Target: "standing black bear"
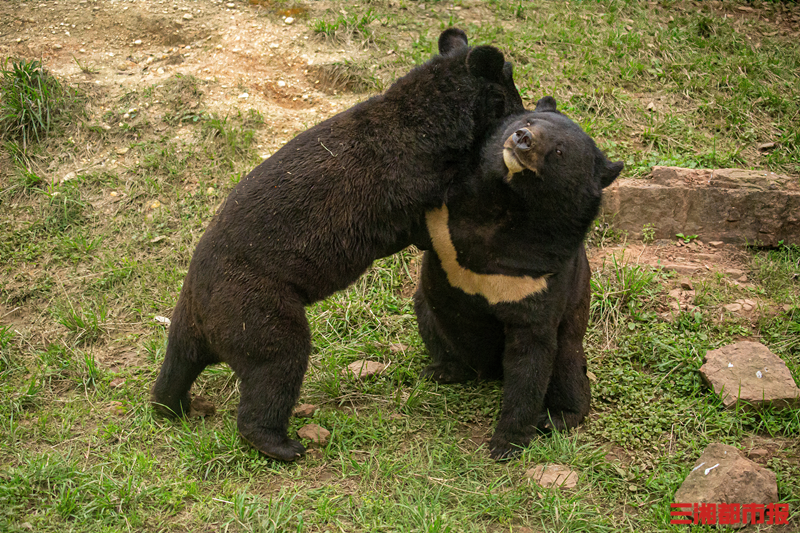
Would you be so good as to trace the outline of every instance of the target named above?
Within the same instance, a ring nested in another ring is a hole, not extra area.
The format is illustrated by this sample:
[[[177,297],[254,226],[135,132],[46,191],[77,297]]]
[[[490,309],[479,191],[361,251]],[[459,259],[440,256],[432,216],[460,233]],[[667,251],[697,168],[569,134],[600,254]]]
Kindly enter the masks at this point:
[[[440,35],[438,55],[400,79],[386,91],[303,132],[248,174],[234,189],[198,243],[172,317],[165,359],[152,391],[152,404],[167,414],[188,413],[190,385],[207,365],[226,361],[239,376],[241,393],[237,424],[242,437],[267,456],[291,462],[305,452],[303,445],[287,436],[288,419],[299,394],[311,347],[304,307],[350,285],[378,258],[395,253],[413,242],[417,229],[424,235],[424,212],[442,204],[444,193],[463,165],[477,167],[480,148],[493,129],[508,115],[524,110],[503,53],[490,46],[468,47],[465,33],[453,27]]]
[[[590,297],[590,272],[582,240],[599,210],[602,189],[610,184],[623,168],[622,162],[611,163],[579,126],[557,111],[554,98],[546,97],[539,101],[534,111],[509,118],[484,147],[480,170],[449,193],[445,206],[427,213],[427,224],[434,251],[425,252],[415,304],[420,333],[434,361],[424,372],[438,382],[449,383],[476,379],[504,379],[503,407],[497,427],[489,445],[492,458],[508,458],[529,443],[537,428],[572,428],[581,422],[589,410],[590,392],[582,343],[588,320]]]

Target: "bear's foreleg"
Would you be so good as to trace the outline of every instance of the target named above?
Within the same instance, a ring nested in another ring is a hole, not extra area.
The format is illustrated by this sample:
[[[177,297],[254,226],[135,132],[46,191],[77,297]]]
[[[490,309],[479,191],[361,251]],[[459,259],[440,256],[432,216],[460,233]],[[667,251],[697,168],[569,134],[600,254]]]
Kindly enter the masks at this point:
[[[545,399],[546,410],[536,426],[543,430],[561,430],[573,428],[581,423],[590,410],[591,393],[583,342],[589,319],[591,290],[589,281],[590,271],[586,256],[583,252],[577,260],[574,297],[567,307],[558,329],[558,347],[552,376]]]
[[[534,327],[530,324],[516,325],[506,324],[506,344],[503,362],[504,376],[503,407],[495,432],[489,444],[491,457],[497,460],[509,459],[519,454],[522,447],[526,447],[537,432],[536,425],[541,416],[546,393],[552,373],[557,346],[555,328],[546,328]]]

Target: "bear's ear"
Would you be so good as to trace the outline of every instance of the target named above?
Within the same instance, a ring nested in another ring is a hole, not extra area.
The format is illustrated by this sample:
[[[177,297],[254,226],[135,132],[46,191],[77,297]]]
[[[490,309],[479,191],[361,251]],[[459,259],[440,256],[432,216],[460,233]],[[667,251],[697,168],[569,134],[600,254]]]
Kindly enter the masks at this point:
[[[555,99],[551,96],[545,96],[537,101],[536,106],[533,112],[557,112],[557,104]]]
[[[480,46],[472,49],[467,57],[467,66],[469,71],[472,75],[498,81],[503,79],[503,73],[505,62],[503,54],[497,49],[491,46]]]
[[[602,188],[605,188],[611,184],[618,176],[624,167],[624,163],[622,161],[612,162],[608,160],[605,156],[601,154],[596,164],[596,173],[600,176]]]
[[[444,55],[449,53],[452,51],[468,46],[468,40],[464,31],[458,28],[449,28],[440,35],[438,42],[438,47],[440,55]]]

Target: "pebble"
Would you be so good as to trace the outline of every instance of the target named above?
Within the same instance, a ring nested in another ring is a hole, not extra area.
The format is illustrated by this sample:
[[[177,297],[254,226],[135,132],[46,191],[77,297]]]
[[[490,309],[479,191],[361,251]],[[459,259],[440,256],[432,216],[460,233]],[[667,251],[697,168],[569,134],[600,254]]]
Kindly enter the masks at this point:
[[[137,46],[142,44],[144,42],[140,39],[136,39],[133,44]]]
[[[249,97],[249,95],[246,91],[238,96],[239,99],[245,99]]]
[[[226,4],[226,7],[230,8],[234,8],[236,7],[235,3],[231,2],[230,2]]]
[[[277,84],[280,87],[284,87],[286,86],[286,82],[282,81],[278,81]]]
[[[288,18],[284,19],[285,24],[290,25],[294,22],[294,21],[293,17],[286,17]]]
[[[329,441],[330,437],[330,431],[316,424],[308,424],[297,431],[298,437],[309,440],[313,443],[324,447]]]
[[[55,44],[54,43],[53,48],[57,50],[62,49],[62,45],[59,44]]]
[[[301,404],[296,407],[293,413],[295,417],[302,418],[307,418],[313,416],[314,412],[318,410],[318,406],[313,404]]]
[[[189,20],[193,19],[193,15],[189,13],[187,13],[183,15],[183,19],[188,20]]]
[[[164,74],[164,72],[165,72],[163,67],[159,67],[157,70],[157,73],[160,74]]]

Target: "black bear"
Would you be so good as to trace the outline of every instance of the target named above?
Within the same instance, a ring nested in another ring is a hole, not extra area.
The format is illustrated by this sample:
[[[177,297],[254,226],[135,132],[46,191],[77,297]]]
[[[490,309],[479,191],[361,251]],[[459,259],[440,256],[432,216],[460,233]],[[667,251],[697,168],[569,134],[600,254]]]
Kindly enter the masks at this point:
[[[489,447],[494,459],[510,458],[527,445],[537,429],[566,428],[577,426],[589,411],[590,390],[582,341],[587,327],[590,301],[590,270],[582,242],[599,209],[602,190],[618,176],[624,164],[610,162],[581,128],[557,110],[553,97],[541,98],[533,111],[508,118],[483,148],[480,169],[450,191],[444,205],[425,215],[433,250],[425,252],[420,281],[414,298],[419,330],[433,360],[424,373],[438,382],[450,383],[476,379],[504,379],[502,412]]]
[[[464,32],[451,27],[439,36],[439,54],[395,82],[388,90],[301,133],[248,174],[234,188],[199,241],[172,316],[165,359],[151,393],[152,404],[163,413],[180,415],[189,411],[191,384],[207,365],[226,361],[241,380],[237,423],[241,437],[267,456],[288,462],[305,452],[301,443],[287,436],[288,419],[298,398],[312,345],[304,307],[352,284],[378,258],[395,253],[425,235],[425,212],[443,203],[445,191],[464,166],[477,167],[483,142],[506,116],[525,110],[512,78],[512,69],[498,49],[488,46],[469,47]]]

